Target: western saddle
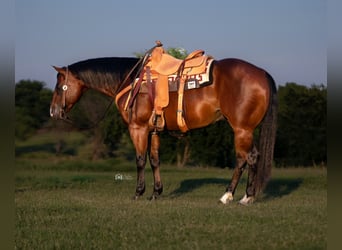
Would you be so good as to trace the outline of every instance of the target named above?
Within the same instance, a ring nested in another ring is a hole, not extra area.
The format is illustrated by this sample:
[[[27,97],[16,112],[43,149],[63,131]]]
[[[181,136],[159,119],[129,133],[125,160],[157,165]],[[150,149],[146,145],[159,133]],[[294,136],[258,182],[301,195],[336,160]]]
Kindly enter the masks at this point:
[[[196,50],[189,54],[184,60],[178,59],[168,54],[164,49],[160,41],[156,41],[156,46],[147,52],[148,58],[145,62],[143,70],[138,81],[140,83],[131,88],[132,93],[134,87],[137,91],[142,81],[147,82],[148,86],[152,86],[152,82],[154,82],[155,89],[154,104],[154,108],[151,116],[149,120],[149,126],[155,131],[163,131],[165,124],[165,122],[163,109],[169,105],[169,87],[168,76],[173,75],[177,75],[178,87],[178,96],[177,119],[177,123],[181,131],[184,133],[189,130],[183,116],[183,96],[185,81],[186,77],[194,75],[206,73],[207,63],[208,59],[212,59],[212,57],[205,55],[203,50]],[[126,102],[126,106],[134,101],[134,94]]]
[[[204,52],[203,50],[195,50],[187,56],[184,60],[178,59],[166,53],[162,53],[161,59],[154,69],[157,73],[158,74],[167,75],[176,74],[181,69],[182,63],[183,65],[181,74],[183,74],[190,75],[202,73],[205,69],[206,64],[205,64],[207,56],[203,56]]]
[[[182,132],[186,132],[188,128],[183,116],[183,96],[185,80],[188,75],[196,75],[205,72],[207,63],[209,56],[205,56],[203,50],[196,50],[189,54],[184,60],[178,59],[168,54],[164,49],[160,41],[156,41],[156,45],[152,51],[149,59],[144,67],[147,81],[156,80],[155,88],[154,109],[149,121],[149,126],[160,132],[164,128],[165,122],[163,110],[169,103],[169,94],[168,75],[176,74],[179,81],[178,96],[177,119],[178,126]]]

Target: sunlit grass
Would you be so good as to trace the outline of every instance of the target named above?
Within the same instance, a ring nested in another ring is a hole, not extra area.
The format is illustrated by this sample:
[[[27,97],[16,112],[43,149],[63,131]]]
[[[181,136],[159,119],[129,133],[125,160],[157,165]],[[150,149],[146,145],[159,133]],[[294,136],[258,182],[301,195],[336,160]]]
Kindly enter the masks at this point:
[[[272,178],[260,199],[251,206],[241,206],[236,202],[243,196],[246,183],[246,174],[243,175],[235,195],[235,200],[232,204],[224,205],[217,203],[232,175],[232,170],[215,168],[179,168],[162,164],[161,172],[164,189],[162,196],[156,201],[152,202],[148,200],[153,188],[152,170],[146,165],[146,194],[137,201],[132,200],[135,191],[136,179],[135,162],[120,158],[91,161],[86,155],[91,151],[84,134],[71,133],[63,137],[67,142],[61,154],[57,155],[54,149],[58,140],[55,133],[36,135],[26,142],[16,142],[15,191],[15,249],[327,249],[327,170],[323,168],[303,168],[273,169]],[[123,180],[116,178],[118,174],[124,176]]]
[[[151,170],[146,171],[147,194],[137,201],[132,200],[135,188],[135,171],[97,172],[39,170],[29,171],[22,170],[17,173],[15,201],[16,207],[16,228],[15,243],[18,248],[31,249],[44,248],[71,249],[154,249],[158,248],[169,249],[238,249],[326,249],[327,213],[326,170],[316,169],[275,169],[269,187],[259,201],[248,207],[238,205],[236,201],[228,206],[223,206],[217,202],[224,189],[226,182],[230,177],[231,171],[219,169],[177,169],[168,166],[162,174],[164,182],[164,195],[154,203],[147,200],[152,191],[152,181]],[[117,172],[134,177],[128,180],[114,180]],[[245,176],[236,193],[237,198],[242,197],[245,181]]]

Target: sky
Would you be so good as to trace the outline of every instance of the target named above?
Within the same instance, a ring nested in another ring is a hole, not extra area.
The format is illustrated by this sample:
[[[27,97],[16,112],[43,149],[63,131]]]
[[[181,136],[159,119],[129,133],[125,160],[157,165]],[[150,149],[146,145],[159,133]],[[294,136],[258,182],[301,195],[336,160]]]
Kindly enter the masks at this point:
[[[327,1],[321,0],[220,0],[201,1],[185,0],[162,1],[150,0],[143,1],[135,0],[114,1],[110,0],[15,0],[15,82],[22,80],[35,80],[44,82],[48,88],[54,88],[56,81],[56,72],[51,66],[63,66],[90,58],[120,56],[134,57],[134,52],[143,52],[155,45],[156,40],[161,40],[165,48],[180,47],[190,52],[197,49],[202,49],[217,60],[225,58],[239,58],[250,62],[268,71],[279,86],[291,82],[308,86],[327,83]]]

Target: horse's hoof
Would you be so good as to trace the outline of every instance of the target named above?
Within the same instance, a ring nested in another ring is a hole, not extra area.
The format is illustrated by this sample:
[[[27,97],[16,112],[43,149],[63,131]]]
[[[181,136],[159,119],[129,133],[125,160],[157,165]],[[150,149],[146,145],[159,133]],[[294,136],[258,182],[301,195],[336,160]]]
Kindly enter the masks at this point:
[[[157,200],[158,196],[154,194],[149,198],[149,201],[153,201]]]
[[[220,198],[219,202],[223,204],[227,204],[232,202],[233,200],[233,196],[231,192],[227,192]]]
[[[247,206],[248,205],[250,205],[254,203],[255,198],[252,196],[247,197],[246,193],[243,198],[239,201],[239,204]]]
[[[140,196],[138,195],[136,195],[132,197],[132,200],[138,200]]]

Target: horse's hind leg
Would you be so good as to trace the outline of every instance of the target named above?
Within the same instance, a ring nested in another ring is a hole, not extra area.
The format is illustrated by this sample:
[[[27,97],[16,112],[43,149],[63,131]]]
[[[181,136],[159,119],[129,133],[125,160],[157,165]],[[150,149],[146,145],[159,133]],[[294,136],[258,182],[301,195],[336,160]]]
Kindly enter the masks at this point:
[[[220,199],[220,201],[224,204],[226,204],[232,201],[233,201],[233,197],[237,186],[241,176],[244,170],[245,164],[246,162],[243,157],[239,156],[237,156],[236,165],[234,169],[234,170],[231,182],[227,188],[225,193]]]
[[[248,179],[247,184],[245,196],[238,202],[243,205],[247,205],[253,203],[255,198],[256,190],[255,184],[257,171],[257,162],[259,153],[258,152],[255,145],[254,145],[250,152],[248,154],[247,159],[247,163],[249,167],[248,170]]]
[[[153,172],[154,180],[154,186],[153,193],[151,197],[151,201],[155,199],[161,194],[163,190],[163,186],[161,181],[160,172],[160,165],[159,154],[160,140],[159,136],[157,132],[152,132],[151,136],[150,147],[150,152],[149,156],[151,167]]]
[[[253,139],[253,135],[251,131],[242,129],[236,129],[235,132],[234,136],[234,140],[236,155],[236,163],[233,174],[231,182],[227,188],[225,193],[220,199],[220,201],[224,204],[228,203],[232,201],[233,201],[233,197],[241,176],[244,170],[249,152],[251,148]]]

